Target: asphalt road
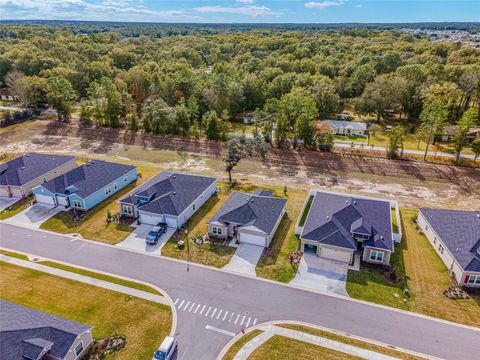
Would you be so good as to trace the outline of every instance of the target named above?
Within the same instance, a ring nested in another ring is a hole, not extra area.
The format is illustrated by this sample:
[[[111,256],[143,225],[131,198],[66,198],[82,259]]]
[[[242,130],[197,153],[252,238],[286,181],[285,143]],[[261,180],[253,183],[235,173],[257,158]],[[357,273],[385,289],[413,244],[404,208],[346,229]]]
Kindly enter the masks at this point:
[[[274,320],[289,320],[304,321],[432,356],[449,359],[478,359],[480,339],[480,330],[361,302],[302,290],[280,284],[237,275],[191,264],[187,273],[185,263],[163,258],[150,256],[92,242],[7,224],[0,222],[0,246],[6,248],[115,274],[151,283],[163,289],[177,304],[178,323],[176,335],[179,341],[179,359],[214,359],[233,334],[239,332],[250,318],[250,324]]]

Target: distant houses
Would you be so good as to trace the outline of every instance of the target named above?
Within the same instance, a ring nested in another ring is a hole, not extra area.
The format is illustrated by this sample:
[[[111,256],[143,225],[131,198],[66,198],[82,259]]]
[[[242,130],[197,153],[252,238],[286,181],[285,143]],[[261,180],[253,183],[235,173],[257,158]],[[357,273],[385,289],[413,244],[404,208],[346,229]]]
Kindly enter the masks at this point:
[[[13,92],[10,88],[0,88],[0,100],[9,101],[16,101],[20,100],[18,98]]]
[[[329,120],[325,120],[323,121],[319,121],[316,125],[316,131],[323,133],[330,133],[334,135],[353,136],[358,136],[367,137],[367,127],[366,123],[355,121]]]
[[[449,142],[453,140],[459,126],[455,125],[448,125],[443,128],[443,132],[440,136],[440,140],[444,142]],[[473,128],[469,130],[469,131],[466,135],[466,139],[467,143],[470,143],[474,141],[478,133],[480,133],[480,128]]]

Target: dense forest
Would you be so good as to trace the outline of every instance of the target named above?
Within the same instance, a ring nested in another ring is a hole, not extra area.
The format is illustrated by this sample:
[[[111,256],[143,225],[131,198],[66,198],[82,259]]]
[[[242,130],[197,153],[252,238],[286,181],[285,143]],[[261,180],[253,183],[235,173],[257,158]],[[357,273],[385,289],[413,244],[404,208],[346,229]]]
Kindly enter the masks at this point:
[[[0,82],[12,89],[26,107],[46,103],[57,111],[59,119],[69,119],[74,104],[81,102],[80,120],[85,124],[106,127],[125,127],[135,131],[142,128],[148,132],[220,139],[225,139],[232,120],[252,111],[258,133],[267,141],[282,146],[292,138],[299,139],[309,148],[317,145],[312,125],[314,120],[327,118],[347,108],[358,114],[371,116],[372,121],[382,121],[396,114],[396,118],[404,124],[422,124],[420,134],[430,142],[446,124],[458,124],[460,129],[468,129],[478,124],[480,104],[480,50],[457,43],[434,43],[426,39],[401,32],[395,24],[387,26],[305,27],[274,26],[178,25],[86,23],[61,24],[0,24]],[[457,29],[479,30],[477,25],[458,24]],[[270,114],[276,115],[263,122],[258,120]],[[462,144],[465,133],[457,135]]]

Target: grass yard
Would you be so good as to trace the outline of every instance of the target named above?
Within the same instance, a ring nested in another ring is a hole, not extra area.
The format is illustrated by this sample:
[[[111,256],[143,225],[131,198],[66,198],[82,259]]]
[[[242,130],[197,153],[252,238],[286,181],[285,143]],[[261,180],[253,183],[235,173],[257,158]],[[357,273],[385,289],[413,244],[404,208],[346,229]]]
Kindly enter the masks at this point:
[[[299,226],[303,226],[304,225],[309,212],[314,198],[313,194],[312,196],[310,196],[306,205],[305,208],[304,212],[302,214],[301,221],[300,219]]]
[[[352,136],[334,135],[334,140],[335,142],[348,143],[362,144],[366,145],[368,143],[368,139],[367,137],[359,136]]]
[[[451,282],[448,270],[424,235],[420,234],[412,222],[412,217],[418,213],[416,209],[401,209],[401,217],[404,237],[401,244],[396,244],[395,252],[392,256],[391,263],[405,282],[394,284],[387,282],[381,274],[363,270],[359,272],[349,271],[347,281],[347,291],[351,297],[398,308],[408,310],[443,319],[475,326],[480,326],[480,296],[475,296],[467,300],[451,300],[443,295],[443,291],[449,287]],[[404,297],[402,292],[405,286],[409,289],[410,297]],[[406,298],[406,303],[402,300]]]
[[[123,351],[110,355],[106,359],[130,359],[134,358],[149,359],[164,337],[169,334],[172,321],[172,315],[168,306],[154,303],[141,299],[89,285],[13,265],[0,262],[0,270],[2,274],[0,278],[1,292],[2,299],[17,303],[93,326],[93,337],[98,339],[117,334],[125,335],[127,339],[127,346]]]
[[[230,347],[224,356],[222,360],[232,360],[235,356],[238,351],[249,341],[264,332],[260,330],[254,330],[243,336]]]
[[[0,211],[0,220],[4,220],[13,216],[21,212],[26,209],[28,205],[32,203],[34,199],[33,196],[29,196],[29,197],[21,199],[9,207],[5,208],[4,210]],[[11,208],[11,210],[8,209]]]
[[[288,360],[294,360],[299,359],[299,354],[301,354],[301,360],[315,360],[319,359],[326,360],[348,360],[361,359],[361,358],[326,348],[307,343],[286,337],[274,335],[251,354],[248,359],[251,360],[277,359]]]
[[[391,209],[391,215],[392,225],[392,229],[394,233],[398,233],[399,228],[398,225],[396,214],[396,209]]]
[[[416,360],[421,358],[410,355],[404,353],[393,349],[369,343],[341,335],[318,329],[299,325],[289,324],[283,324],[278,326],[306,333],[336,341],[349,344],[350,345],[377,352],[387,355],[395,357],[406,360]]]
[[[60,212],[40,225],[40,228],[60,233],[77,233],[86,239],[98,241],[110,244],[115,244],[121,242],[132,232],[133,228],[126,224],[108,223],[106,221],[108,212],[114,214],[119,212],[119,206],[117,201],[156,173],[156,171],[150,169],[141,172],[142,176],[135,182],[129,185],[88,211],[87,215],[78,221],[73,221],[71,214],[67,211]]]

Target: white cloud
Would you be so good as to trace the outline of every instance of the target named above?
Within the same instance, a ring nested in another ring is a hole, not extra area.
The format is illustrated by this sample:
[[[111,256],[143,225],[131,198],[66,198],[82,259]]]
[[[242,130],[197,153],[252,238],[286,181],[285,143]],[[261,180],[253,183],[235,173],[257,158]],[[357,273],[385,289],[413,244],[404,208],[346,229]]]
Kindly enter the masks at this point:
[[[254,0],[236,0],[236,2],[244,4],[254,4]]]
[[[195,21],[201,19],[199,16],[193,16],[181,10],[171,10],[159,11],[150,9],[140,4],[135,4],[129,0],[105,0],[97,2],[92,2],[85,0],[0,0],[0,12],[2,15],[2,19],[38,19],[53,20],[57,19],[80,20],[99,20],[122,21],[166,21],[170,20],[181,21]]]
[[[361,8],[364,6],[362,4],[359,4],[354,7]]]
[[[314,8],[323,9],[329,7],[342,6],[344,3],[344,1],[340,0],[338,1],[327,1],[317,2],[313,1],[307,2],[303,5],[307,8],[313,9]]]
[[[218,5],[216,6],[204,6],[195,8],[196,11],[200,13],[220,13],[229,14],[248,15],[254,17],[269,15],[276,15],[279,13],[273,11],[269,8],[265,6],[259,6],[255,5],[238,7],[231,7]]]

